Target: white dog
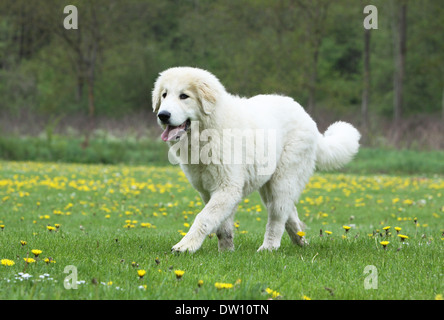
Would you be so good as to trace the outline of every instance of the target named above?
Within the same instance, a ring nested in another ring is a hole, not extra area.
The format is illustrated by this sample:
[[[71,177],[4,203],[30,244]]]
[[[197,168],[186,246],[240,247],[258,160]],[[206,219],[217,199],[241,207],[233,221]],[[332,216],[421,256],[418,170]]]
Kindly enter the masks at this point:
[[[295,205],[316,167],[323,170],[336,169],[349,162],[358,151],[360,134],[352,125],[344,122],[337,122],[330,126],[322,136],[315,123],[299,104],[291,98],[277,95],[260,95],[250,98],[243,98],[229,94],[217,78],[208,71],[189,67],[174,67],[161,73],[155,83],[152,95],[152,104],[160,125],[164,130],[161,136],[172,147],[191,152],[192,161],[181,161],[181,167],[191,184],[200,194],[205,206],[197,216],[187,234],[171,250],[180,252],[187,251],[193,252],[199,249],[207,235],[215,231],[218,237],[219,250],[233,250],[234,215],[240,201],[257,189],[268,211],[268,220],[263,243],[257,251],[278,249],[285,229],[293,242],[304,246],[305,238],[297,234],[306,227],[299,218]],[[231,144],[231,139],[240,133],[246,132],[241,141],[242,161],[233,163],[231,155],[236,151]],[[269,150],[266,161],[256,155],[265,149]],[[201,145],[202,140],[209,143]]]

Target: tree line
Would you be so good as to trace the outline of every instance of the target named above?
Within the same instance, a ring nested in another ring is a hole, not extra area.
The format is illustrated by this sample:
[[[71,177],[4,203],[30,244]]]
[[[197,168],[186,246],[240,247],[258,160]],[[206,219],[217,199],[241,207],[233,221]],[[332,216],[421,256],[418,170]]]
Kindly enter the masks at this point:
[[[367,15],[363,10],[369,3],[363,0],[223,0],[74,0],[69,2],[58,0],[5,0],[0,3],[0,107],[4,113],[23,110],[52,116],[82,113],[88,117],[90,126],[94,128],[94,118],[102,116],[115,116],[150,108],[150,91],[159,72],[171,66],[186,65],[205,68],[217,75],[229,92],[247,96],[263,93],[278,93],[291,96],[300,103],[317,119],[325,115],[359,115],[359,124],[365,131],[373,117],[389,118],[395,127],[402,117],[429,114],[444,118],[444,7],[440,0],[377,0],[370,3],[377,8],[377,29],[364,29],[363,22]],[[78,29],[66,30],[62,24],[67,15],[63,8],[69,4],[78,8]]]

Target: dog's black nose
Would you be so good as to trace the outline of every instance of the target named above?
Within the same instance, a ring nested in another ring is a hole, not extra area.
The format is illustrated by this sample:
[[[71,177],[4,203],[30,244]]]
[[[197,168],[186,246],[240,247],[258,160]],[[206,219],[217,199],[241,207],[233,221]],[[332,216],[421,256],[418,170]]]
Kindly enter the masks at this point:
[[[162,122],[167,123],[169,120],[171,116],[171,113],[169,112],[164,110],[164,111],[159,112],[158,117]]]

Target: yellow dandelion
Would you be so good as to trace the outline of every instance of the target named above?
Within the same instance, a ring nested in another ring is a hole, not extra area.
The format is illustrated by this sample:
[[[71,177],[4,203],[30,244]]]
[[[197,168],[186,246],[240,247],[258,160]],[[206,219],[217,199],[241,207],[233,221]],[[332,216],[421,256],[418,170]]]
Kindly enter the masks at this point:
[[[381,241],[380,243],[383,247],[385,250],[386,248],[389,243],[389,241]]]
[[[138,270],[137,273],[140,279],[142,279],[146,273],[146,271],[144,270]]]
[[[280,293],[276,291],[269,288],[266,288],[265,291],[270,295],[271,295],[272,298],[276,298],[280,296]]]
[[[24,246],[28,243],[26,241],[22,240],[21,239],[20,243],[23,247]]]
[[[216,281],[215,286],[218,289],[228,289],[233,288],[233,284],[229,283],[225,283],[217,282]]]
[[[204,282],[203,280],[198,280],[198,284],[197,282],[198,287],[202,287]]]
[[[402,242],[407,239],[410,238],[406,235],[398,234],[398,236]]]
[[[300,238],[301,237],[305,236],[306,233],[302,231],[298,231],[297,234]]]
[[[400,230],[401,232],[402,228],[400,227],[396,227],[394,228],[397,232],[398,234]]]
[[[325,232],[327,235],[331,235],[333,233],[330,231],[326,230]]]
[[[27,263],[33,263],[36,261],[32,258],[24,258],[24,261]]]
[[[42,252],[43,251],[36,249],[34,249],[30,251],[35,255],[33,256],[38,257]]]
[[[305,300],[311,300],[311,298],[305,295],[303,295],[302,299]]]
[[[177,279],[181,279],[185,272],[186,271],[180,270],[175,270],[174,272],[176,276]]]
[[[49,258],[46,258],[43,260],[46,264],[55,263],[57,262],[51,258],[50,256]]]
[[[1,265],[8,266],[12,266],[16,263],[12,260],[6,259],[1,259],[0,261]]]
[[[346,233],[352,228],[349,226],[344,225],[343,228],[344,229]]]
[[[55,227],[51,226],[47,226],[47,228],[46,226],[47,230],[51,232],[52,231],[56,229]]]

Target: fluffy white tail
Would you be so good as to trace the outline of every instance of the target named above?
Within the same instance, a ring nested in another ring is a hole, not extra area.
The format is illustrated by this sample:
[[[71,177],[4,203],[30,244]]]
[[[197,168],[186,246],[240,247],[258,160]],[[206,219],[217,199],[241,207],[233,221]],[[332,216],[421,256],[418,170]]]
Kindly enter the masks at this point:
[[[317,145],[316,164],[317,168],[323,170],[330,170],[337,169],[348,163],[354,156],[358,152],[360,135],[357,129],[350,124],[345,122],[340,121],[334,123],[328,127],[324,134],[325,135],[320,134]]]

